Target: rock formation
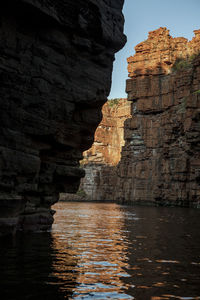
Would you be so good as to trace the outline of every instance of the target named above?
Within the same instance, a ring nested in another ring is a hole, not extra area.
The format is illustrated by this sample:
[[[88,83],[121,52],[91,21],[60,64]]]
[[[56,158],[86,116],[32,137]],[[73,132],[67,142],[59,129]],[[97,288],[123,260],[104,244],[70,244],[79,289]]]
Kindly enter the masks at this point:
[[[148,39],[135,47],[136,54],[128,59],[128,69],[130,78],[127,82],[128,99],[132,102],[132,119],[126,121],[125,136],[126,144],[123,150],[122,157],[118,170],[118,179],[115,197],[120,201],[130,201],[144,203],[153,203],[157,205],[199,206],[200,202],[200,126],[199,122],[200,110],[200,55],[200,30],[194,31],[195,37],[189,42],[183,38],[172,38],[166,28],[160,28],[149,33]]]
[[[124,121],[131,116],[130,113],[130,102],[127,101],[127,99],[113,99],[105,103],[102,110],[103,117],[101,122],[98,127],[95,133],[94,142],[91,148],[83,153],[84,157],[82,163],[86,173],[85,177],[81,181],[80,190],[84,190],[88,198],[92,200],[108,200],[109,195],[112,196],[114,181],[113,182],[114,177],[113,173],[115,169],[115,166],[119,163],[121,156],[121,150],[124,145]]]
[[[110,90],[112,67],[115,53],[124,45],[126,39],[123,33],[123,19],[122,12],[123,0],[80,0],[76,1],[68,0],[64,1],[34,0],[3,0],[0,4],[0,74],[1,78],[0,99],[0,117],[1,121],[0,130],[0,235],[20,230],[33,230],[48,229],[53,221],[51,205],[57,201],[60,192],[75,192],[78,187],[80,178],[84,176],[84,171],[79,168],[79,161],[82,157],[82,152],[91,146],[94,132],[101,119],[101,106],[105,102]]]
[[[160,205],[185,206],[200,207],[200,201],[200,54],[200,30],[194,30],[195,36],[190,42],[184,38],[172,38],[166,28],[160,28],[149,33],[148,39],[135,47],[136,54],[128,59],[128,65],[129,77],[126,88],[128,95],[128,99],[131,103],[131,113],[132,117],[125,121],[125,145],[122,149],[121,159],[117,167],[108,170],[109,180],[105,173],[99,176],[106,180],[96,183],[95,189],[99,192],[94,196],[99,200],[112,200],[124,203],[134,203]]]
[[[200,84],[200,34],[200,30],[194,31],[195,37],[190,41],[184,38],[172,38],[165,27],[149,33],[148,39],[135,47],[136,54],[128,59],[128,65],[129,77],[126,88],[129,100],[132,101],[132,118],[126,121],[125,130],[126,145],[123,149],[122,158],[118,167],[117,188],[114,195],[115,199],[121,202],[153,203],[159,205],[200,206]]]

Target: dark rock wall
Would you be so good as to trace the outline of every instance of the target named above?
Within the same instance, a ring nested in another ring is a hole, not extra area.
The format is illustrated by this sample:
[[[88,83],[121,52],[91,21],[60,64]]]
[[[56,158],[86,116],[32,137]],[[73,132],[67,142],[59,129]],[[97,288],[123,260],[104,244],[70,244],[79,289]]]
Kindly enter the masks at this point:
[[[24,0],[8,1],[1,1],[0,8],[0,36],[1,40],[0,51],[0,154],[0,235],[18,230],[31,230],[48,229],[53,221],[53,212],[50,206],[57,201],[60,192],[75,192],[79,185],[80,178],[84,176],[84,171],[79,168],[79,161],[82,157],[82,152],[91,146],[93,139],[94,132],[101,119],[101,106],[105,102],[110,90],[112,67],[115,53],[124,45],[126,39],[123,33],[123,17],[121,12],[124,0],[102,1],[93,0],[76,1]]]

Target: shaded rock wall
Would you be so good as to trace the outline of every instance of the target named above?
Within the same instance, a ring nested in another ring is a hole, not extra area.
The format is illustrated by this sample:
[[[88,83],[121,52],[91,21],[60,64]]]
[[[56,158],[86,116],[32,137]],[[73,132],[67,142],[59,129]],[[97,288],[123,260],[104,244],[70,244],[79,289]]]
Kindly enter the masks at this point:
[[[48,229],[53,221],[53,212],[50,206],[57,201],[60,192],[75,192],[79,185],[80,178],[84,176],[84,171],[79,168],[79,161],[82,157],[82,152],[91,146],[94,132],[101,119],[101,106],[105,102],[110,90],[112,67],[115,54],[124,44],[122,7],[124,0],[99,1],[95,0],[64,1],[36,0],[1,1],[0,8],[0,75],[1,79],[0,98],[0,117],[1,121],[0,130],[0,234],[5,234],[17,230],[31,230]]]
[[[136,46],[136,54],[128,59],[128,69],[130,78],[127,82],[128,99],[132,102],[132,119],[127,120],[125,124],[125,135],[126,143],[122,153],[122,158],[118,167],[118,173],[114,198],[120,202],[151,203],[158,205],[169,205],[192,206],[196,207],[200,205],[200,55],[200,31],[196,29],[194,38],[189,42],[183,38],[172,38],[166,28],[161,28],[150,33],[146,41]]]
[[[124,121],[131,116],[130,113],[130,102],[127,101],[127,99],[117,99],[106,102],[102,110],[103,118],[97,129],[95,133],[94,143],[90,149],[84,152],[84,158],[82,162],[84,168],[86,173],[85,177],[81,180],[81,184],[80,189],[85,191],[88,199],[95,200],[111,200],[110,195],[112,198],[113,187],[115,184],[115,179],[113,175],[113,170],[115,170],[115,167],[119,162],[121,158],[121,150],[124,145]]]

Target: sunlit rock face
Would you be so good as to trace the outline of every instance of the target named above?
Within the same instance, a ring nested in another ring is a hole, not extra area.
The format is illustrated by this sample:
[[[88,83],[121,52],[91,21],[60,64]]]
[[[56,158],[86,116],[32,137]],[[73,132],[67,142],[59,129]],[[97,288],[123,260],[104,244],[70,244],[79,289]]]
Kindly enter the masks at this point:
[[[80,190],[83,190],[86,194],[86,198],[93,200],[113,200],[113,189],[115,188],[116,176],[115,169],[121,158],[121,151],[124,144],[124,121],[132,116],[130,115],[131,109],[131,102],[127,101],[127,99],[114,99],[105,103],[102,110],[103,118],[96,131],[93,145],[90,149],[84,152],[84,158],[82,163],[86,173],[85,177],[81,181]]]
[[[119,163],[121,156],[121,150],[124,145],[124,123],[126,119],[131,117],[130,112],[130,105],[131,103],[124,98],[117,99],[113,99],[106,102],[102,108],[102,120],[97,128],[95,132],[94,141],[91,148],[84,152],[83,155],[84,158],[82,162],[85,165],[90,163],[93,164],[107,164],[111,166],[115,166]]]
[[[122,157],[118,169],[118,174],[115,184],[114,198],[120,202],[147,203],[158,205],[200,206],[200,81],[200,30],[194,30],[195,36],[190,42],[184,38],[172,38],[166,28],[161,28],[150,33],[147,40],[136,46],[136,54],[128,59],[128,69],[130,79],[127,80],[127,88],[128,98],[132,103],[132,118],[125,122],[125,145],[122,152]]]
[[[123,19],[122,12],[123,0],[84,0],[76,1],[24,0],[14,1],[1,1],[0,8],[0,74],[1,78],[0,99],[0,206],[0,235],[20,230],[41,230],[48,229],[53,221],[53,212],[50,206],[57,201],[59,192],[75,192],[84,173],[79,167],[79,161],[82,157],[82,152],[91,146],[93,139],[94,132],[101,119],[101,106],[105,102],[110,90],[112,67],[115,53],[125,44],[125,37],[123,33]]]

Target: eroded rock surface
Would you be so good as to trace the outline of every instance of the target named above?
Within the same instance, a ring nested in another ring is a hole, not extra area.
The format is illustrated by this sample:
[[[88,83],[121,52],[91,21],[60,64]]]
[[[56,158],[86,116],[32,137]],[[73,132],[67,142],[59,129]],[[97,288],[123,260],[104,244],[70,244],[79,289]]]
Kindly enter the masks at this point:
[[[84,165],[89,163],[102,164],[107,164],[111,166],[114,166],[118,164],[121,158],[121,150],[124,145],[124,122],[126,119],[131,117],[130,112],[130,102],[126,99],[120,98],[118,99],[108,100],[102,108],[102,120],[96,130],[93,143],[91,148],[83,153],[84,158],[82,162]]]
[[[132,102],[132,118],[125,122],[125,135],[126,143],[122,153],[122,158],[118,167],[118,174],[116,182],[117,189],[114,194],[115,199],[122,202],[152,203],[158,205],[173,205],[198,207],[200,203],[200,55],[200,30],[194,31],[195,35],[191,42],[183,38],[172,38],[166,28],[161,28],[150,33],[146,41],[136,46],[136,54],[128,59],[128,69],[130,78],[127,82],[128,99]]]
[[[82,163],[86,173],[85,177],[81,181],[80,190],[83,190],[86,194],[87,199],[94,200],[111,200],[113,193],[113,188],[115,184],[115,180],[114,171],[121,158],[121,150],[124,145],[124,123],[127,118],[131,117],[130,112],[130,102],[125,99],[115,99],[105,103],[102,110],[103,118],[96,131],[93,145],[89,150],[84,152],[84,158]]]
[[[128,99],[131,103],[131,113],[132,117],[127,119],[124,124],[124,132],[125,144],[122,150],[120,162],[117,166],[113,167],[109,164],[103,168],[94,167],[93,174],[90,178],[93,185],[93,200],[110,200],[122,203],[132,203],[160,205],[185,206],[200,207],[200,54],[200,30],[194,30],[195,36],[190,42],[184,38],[172,38],[166,28],[160,28],[149,33],[148,39],[135,47],[136,54],[128,59],[128,69],[130,79],[127,80],[127,87]],[[96,157],[102,153],[97,147]],[[112,158],[112,151],[109,156]]]
[[[23,230],[33,230],[48,229],[53,221],[53,212],[50,206],[57,201],[60,192],[75,192],[78,187],[80,178],[84,176],[84,171],[79,168],[79,161],[82,157],[82,151],[90,147],[93,141],[94,132],[101,119],[101,106],[105,102],[110,90],[112,66],[115,54],[124,44],[122,7],[124,0],[88,0],[80,1],[21,0],[15,1],[7,0],[0,3],[0,75],[1,79],[0,98],[0,195],[0,234],[13,233],[16,229]]]

